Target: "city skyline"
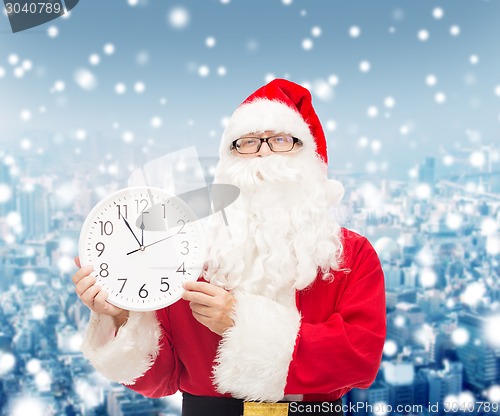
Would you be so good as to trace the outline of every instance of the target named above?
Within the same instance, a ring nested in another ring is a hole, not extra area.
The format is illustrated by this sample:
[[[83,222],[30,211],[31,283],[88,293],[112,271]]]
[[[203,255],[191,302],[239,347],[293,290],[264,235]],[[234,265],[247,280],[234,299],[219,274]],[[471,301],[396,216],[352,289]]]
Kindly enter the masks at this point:
[[[500,164],[493,161],[490,171],[465,180],[460,177],[439,179],[434,158],[425,158],[414,178],[406,182],[347,174],[341,178],[347,193],[335,213],[343,226],[367,236],[379,254],[385,274],[388,329],[382,364],[376,382],[367,390],[354,390],[344,399],[344,403],[357,404],[356,414],[383,414],[382,409],[410,406],[422,410],[422,414],[442,414],[449,403],[468,401],[490,403],[490,408],[500,401],[500,340],[495,329],[500,321],[500,276],[499,200],[500,180],[496,174]],[[33,415],[46,410],[51,414],[86,414],[134,415],[135,409],[148,409],[149,415],[178,414],[178,399],[149,400],[106,381],[95,372],[79,351],[89,312],[78,300],[70,284],[81,225],[94,203],[120,184],[128,181],[129,173],[105,170],[76,169],[64,178],[53,176],[32,177],[30,172],[38,172],[41,166],[14,163],[6,165],[4,157],[0,166],[0,182],[14,191],[9,196],[0,190],[0,300],[0,372],[3,378],[0,391],[1,414],[16,416],[31,403]],[[210,183],[217,158],[199,158],[205,180]],[[62,155],[72,145],[61,144]],[[471,167],[465,157],[464,173]],[[27,390],[20,389],[21,385],[32,386]],[[69,169],[64,162],[60,168]],[[476,357],[483,357],[478,365]]]

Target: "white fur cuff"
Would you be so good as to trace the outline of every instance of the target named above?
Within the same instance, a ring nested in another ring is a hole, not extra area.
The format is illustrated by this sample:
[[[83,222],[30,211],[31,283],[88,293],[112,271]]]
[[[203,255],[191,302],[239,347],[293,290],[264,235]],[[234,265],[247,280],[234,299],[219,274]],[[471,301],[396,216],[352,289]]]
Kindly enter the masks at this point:
[[[151,312],[130,312],[127,323],[120,328],[115,336],[115,328],[112,317],[105,315],[92,313],[84,340],[81,349],[84,355],[99,372],[109,380],[125,384],[132,384],[150,368],[158,355],[161,332],[160,325],[156,318],[155,311]]]
[[[284,393],[288,371],[300,325],[301,316],[293,303],[288,307],[262,296],[243,293],[234,293],[236,300],[234,319],[235,325],[226,331],[219,346],[214,373],[215,383],[220,394],[229,393],[234,397],[247,400],[272,402],[282,400]]]

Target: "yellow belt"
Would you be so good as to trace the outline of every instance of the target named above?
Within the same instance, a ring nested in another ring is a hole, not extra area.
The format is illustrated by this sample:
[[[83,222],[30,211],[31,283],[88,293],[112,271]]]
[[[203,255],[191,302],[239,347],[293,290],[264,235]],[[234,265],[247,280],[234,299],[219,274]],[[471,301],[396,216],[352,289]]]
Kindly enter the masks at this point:
[[[243,416],[288,416],[289,403],[268,403],[248,402],[244,402],[244,409]]]

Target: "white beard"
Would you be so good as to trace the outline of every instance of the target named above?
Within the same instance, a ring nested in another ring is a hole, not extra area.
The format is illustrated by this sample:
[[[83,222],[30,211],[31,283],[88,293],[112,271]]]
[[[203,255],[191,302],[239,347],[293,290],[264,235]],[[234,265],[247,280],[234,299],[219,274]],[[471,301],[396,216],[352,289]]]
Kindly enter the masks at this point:
[[[338,269],[342,254],[339,225],[331,215],[331,210],[343,197],[343,187],[339,182],[328,180],[323,166],[315,156],[301,151],[292,155],[275,155],[248,159],[229,157],[218,163],[214,183],[226,183],[238,186],[241,192],[239,198],[225,210],[229,226],[225,226],[221,213],[213,216],[208,231],[208,268],[204,277],[212,283],[230,290],[236,289],[268,297],[279,301],[282,294],[289,298],[290,289],[301,290],[310,285],[315,279],[320,268],[324,279],[332,278],[330,271]]]

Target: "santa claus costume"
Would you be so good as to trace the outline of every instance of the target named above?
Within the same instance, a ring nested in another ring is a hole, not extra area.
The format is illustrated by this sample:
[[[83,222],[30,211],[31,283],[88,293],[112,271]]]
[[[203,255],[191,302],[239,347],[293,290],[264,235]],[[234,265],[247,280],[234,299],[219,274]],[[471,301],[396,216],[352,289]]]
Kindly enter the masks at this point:
[[[202,279],[230,291],[236,299],[232,327],[219,336],[194,319],[188,303],[183,300],[155,312],[130,312],[128,321],[116,332],[112,317],[93,313],[82,349],[95,368],[108,379],[121,383],[147,397],[160,397],[183,391],[186,403],[197,398],[209,398],[235,407],[235,414],[241,414],[242,402],[277,402],[290,400],[304,402],[336,402],[352,388],[368,388],[375,378],[380,364],[386,331],[384,277],[376,252],[365,237],[339,226],[330,211],[343,197],[343,187],[327,178],[327,152],[324,132],[313,108],[309,91],[289,81],[277,79],[259,89],[244,101],[229,119],[222,140],[215,182],[236,184],[242,195],[226,211],[229,227],[215,215],[208,233],[207,269]],[[243,159],[230,152],[233,141],[244,135],[267,131],[291,134],[303,144],[294,155],[273,154],[267,157]]]

